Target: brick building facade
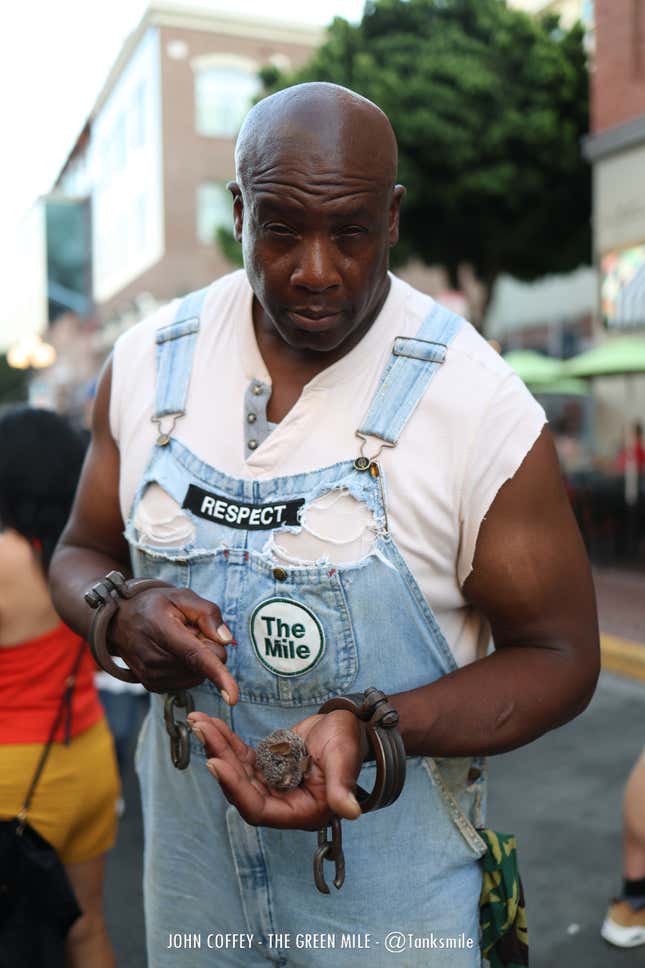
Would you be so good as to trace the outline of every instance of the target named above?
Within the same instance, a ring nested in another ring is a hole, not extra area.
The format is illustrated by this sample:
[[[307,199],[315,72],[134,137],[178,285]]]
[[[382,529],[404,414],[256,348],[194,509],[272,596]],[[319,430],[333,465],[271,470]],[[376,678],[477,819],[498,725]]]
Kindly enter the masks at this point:
[[[600,315],[609,329],[644,330],[645,326],[645,0],[595,0],[595,51],[592,85],[591,133],[585,144],[585,152],[593,167],[593,197],[594,254],[601,276]]]
[[[595,68],[592,77],[592,96],[591,125],[593,134],[598,134],[628,123],[645,116],[645,3],[641,0],[595,0],[596,39]]]
[[[82,138],[74,147],[56,183],[57,191],[89,195],[92,205],[94,298],[97,314],[104,323],[113,323],[106,336],[114,336],[121,322],[129,324],[140,314],[140,303],[163,302],[207,283],[232,268],[214,239],[218,224],[232,227],[232,201],[224,186],[234,175],[233,148],[238,125],[259,87],[258,69],[269,64],[292,70],[305,62],[324,37],[319,28],[155,3],[127,40],[99,96]]]

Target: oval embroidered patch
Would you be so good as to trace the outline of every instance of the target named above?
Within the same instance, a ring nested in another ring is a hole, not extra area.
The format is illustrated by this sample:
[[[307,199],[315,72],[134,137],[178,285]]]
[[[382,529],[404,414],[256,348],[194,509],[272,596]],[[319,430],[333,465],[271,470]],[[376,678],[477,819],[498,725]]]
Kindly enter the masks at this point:
[[[309,671],[320,661],[325,649],[325,638],[322,625],[310,609],[295,601],[279,597],[272,597],[261,602],[254,610],[250,618],[250,635],[256,655],[262,664],[273,673],[280,676],[299,676]]]

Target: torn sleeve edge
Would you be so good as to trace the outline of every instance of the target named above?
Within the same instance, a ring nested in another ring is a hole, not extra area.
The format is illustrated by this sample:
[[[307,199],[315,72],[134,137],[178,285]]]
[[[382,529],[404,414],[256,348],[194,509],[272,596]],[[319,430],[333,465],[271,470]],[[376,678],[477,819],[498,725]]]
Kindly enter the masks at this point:
[[[477,508],[475,513],[479,518],[472,538],[466,538],[462,531],[462,539],[466,553],[460,548],[457,563],[457,577],[461,591],[473,569],[477,543],[482,524],[502,486],[514,477],[548,422],[544,411],[540,407],[540,413],[534,413],[529,420],[522,421],[522,428],[526,423],[526,433],[523,450],[519,444],[511,449],[502,463],[500,474],[490,483],[489,487],[478,494]],[[466,564],[461,563],[465,560]]]

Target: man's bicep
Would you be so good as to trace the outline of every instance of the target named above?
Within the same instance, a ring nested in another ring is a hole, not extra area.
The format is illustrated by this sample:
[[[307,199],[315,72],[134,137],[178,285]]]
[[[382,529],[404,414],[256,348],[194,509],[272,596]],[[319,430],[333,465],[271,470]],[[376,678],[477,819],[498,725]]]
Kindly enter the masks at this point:
[[[111,382],[111,359],[104,368],[99,380],[93,414],[91,442],[86,456],[70,518],[61,539],[61,546],[72,545],[92,549],[106,554],[125,564],[129,561],[128,547],[123,535],[123,522],[119,502],[119,481],[120,463],[119,452],[110,430],[109,413]]]
[[[497,648],[512,645],[533,645],[571,650],[578,655],[597,655],[597,629],[595,599],[589,563],[563,484],[550,432],[545,427],[533,447],[512,479],[502,486],[482,523],[477,540],[473,569],[464,585],[464,595],[489,618]]]

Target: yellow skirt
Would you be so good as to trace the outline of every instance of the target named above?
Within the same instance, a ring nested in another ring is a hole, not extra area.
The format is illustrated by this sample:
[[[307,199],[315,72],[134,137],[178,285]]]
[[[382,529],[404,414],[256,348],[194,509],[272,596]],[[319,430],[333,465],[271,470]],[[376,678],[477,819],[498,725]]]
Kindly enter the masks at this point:
[[[101,719],[98,723],[72,739],[69,746],[54,742],[39,780],[27,820],[56,850],[63,863],[70,864],[95,859],[114,845],[117,827],[116,803],[120,789],[113,739],[105,720]],[[22,805],[44,744],[0,745],[0,819],[9,819],[17,815]]]

